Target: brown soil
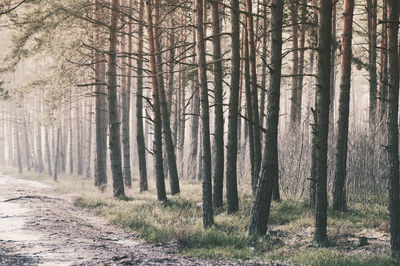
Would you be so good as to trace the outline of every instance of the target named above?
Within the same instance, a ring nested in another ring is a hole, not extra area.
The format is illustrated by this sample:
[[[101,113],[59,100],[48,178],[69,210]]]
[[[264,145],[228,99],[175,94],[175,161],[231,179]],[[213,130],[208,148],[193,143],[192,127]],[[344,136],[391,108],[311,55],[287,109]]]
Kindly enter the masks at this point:
[[[193,258],[181,257],[175,254],[176,247],[173,243],[161,245],[144,243],[135,233],[125,231],[110,224],[104,219],[97,216],[91,211],[74,206],[72,196],[58,194],[50,188],[38,182],[27,181],[0,175],[0,265],[7,265],[139,265],[231,265],[244,264],[239,262],[228,262],[200,260]]]

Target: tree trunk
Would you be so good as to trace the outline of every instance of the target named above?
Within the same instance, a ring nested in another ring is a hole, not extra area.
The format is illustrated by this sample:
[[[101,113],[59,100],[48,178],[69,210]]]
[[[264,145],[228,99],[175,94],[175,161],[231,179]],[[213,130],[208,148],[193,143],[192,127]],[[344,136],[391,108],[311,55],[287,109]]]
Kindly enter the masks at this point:
[[[45,127],[45,154],[47,162],[47,167],[49,177],[50,176],[52,176],[52,172],[51,159],[50,151],[49,138],[48,127]]]
[[[95,53],[95,112],[96,128],[95,133],[96,142],[95,171],[95,186],[99,186],[100,190],[104,190],[107,180],[107,109],[106,102],[105,79],[105,57],[98,49]],[[96,4],[94,12],[94,19],[102,21],[103,13],[103,9],[98,0],[96,0]],[[99,49],[102,41],[101,34],[98,27],[95,33],[95,47]]]
[[[368,38],[369,50],[368,48],[369,56],[369,64],[368,68],[369,72],[369,128],[372,135],[375,131],[376,110],[377,96],[377,0],[367,0],[368,27]]]
[[[349,115],[350,94],[351,82],[351,70],[352,48],[352,31],[354,7],[354,0],[346,0],[344,10],[342,44],[342,71],[339,102],[339,110],[338,131],[337,140],[336,167],[333,192],[333,210],[340,211],[346,211],[346,196],[345,189],[347,158],[347,147],[348,137]]]
[[[70,93],[69,106],[70,110],[69,111],[69,153],[69,170],[71,176],[73,173],[74,168],[73,155],[73,138],[72,119],[72,89],[70,89]],[[47,137],[46,138],[48,139],[48,130],[47,128],[45,133]],[[48,140],[46,141],[48,142]],[[48,143],[46,144],[48,145]],[[49,175],[51,175],[50,173]]]
[[[42,128],[40,122],[39,122],[36,127],[36,136],[35,134],[36,140],[36,156],[38,165],[38,169],[39,173],[42,173],[44,170],[43,160],[42,149],[42,133],[41,135]],[[41,98],[39,95],[37,99],[37,105],[36,103],[37,109],[37,113],[40,114],[41,110]]]
[[[212,31],[213,37],[212,41],[213,45],[213,57],[214,63],[213,67],[214,71],[214,110],[215,114],[214,135],[214,159],[215,157],[214,166],[214,190],[213,199],[214,207],[218,208],[223,206],[223,186],[224,164],[224,128],[223,105],[223,78],[221,46],[220,33],[220,15],[219,10],[220,0],[211,3],[212,13]]]
[[[262,35],[263,33],[262,40],[262,57],[261,55],[262,63],[261,61],[262,67],[262,77],[261,84],[260,105],[259,117],[260,119],[260,126],[264,126],[265,106],[266,85],[267,75],[267,56],[268,42],[269,34],[268,29],[269,23],[269,19],[267,11],[269,0],[263,0],[263,28]]]
[[[398,136],[398,116],[399,86],[399,57],[398,50],[399,10],[399,4],[397,0],[387,0],[388,14],[388,64],[389,74],[388,113],[388,145],[387,147],[389,163],[388,165],[389,169],[389,214],[390,218],[391,250],[392,256],[396,257],[400,255],[400,196],[399,173],[399,158],[398,147],[399,143]]]
[[[90,178],[91,174],[91,170],[92,150],[92,126],[93,102],[92,98],[89,98],[89,102],[88,119],[87,146],[87,150],[86,159],[87,157],[85,173],[86,178]],[[61,127],[60,130],[61,132]]]
[[[248,31],[247,26],[244,31],[245,35],[244,40],[244,72],[245,86],[246,102],[246,106],[247,116],[250,121],[246,123],[248,131],[249,148],[249,152],[251,171],[251,182],[253,194],[255,193],[258,181],[258,177],[255,173],[255,164],[254,160],[255,154],[254,135],[254,131],[253,129],[255,125],[252,122],[253,113],[252,104],[251,90],[250,69],[249,54],[248,35]]]
[[[127,47],[126,39],[127,39],[125,34],[126,30],[122,28],[121,43],[121,47],[122,53],[128,53],[128,61],[125,54],[121,59],[121,74],[122,96],[121,94],[122,102],[122,116],[121,114],[122,122],[122,133],[123,167],[123,179],[127,187],[132,187],[131,173],[130,156],[130,133],[129,124],[130,120],[129,118],[130,112],[131,82],[131,69],[132,35],[132,21],[129,21],[128,30],[128,47]],[[122,0],[122,6],[127,7],[128,5],[127,0]]]
[[[176,158],[170,126],[170,111],[168,107],[167,102],[165,91],[163,72],[162,65],[163,67],[161,50],[159,38],[160,36],[158,28],[160,27],[160,16],[159,12],[160,0],[155,0],[155,21],[154,42],[157,64],[157,66],[159,85],[158,89],[161,106],[161,110],[162,124],[165,143],[167,156],[167,160],[169,169],[170,177],[170,187],[172,195],[178,194],[180,190],[178,174],[176,163]]]
[[[240,69],[240,26],[239,22],[240,18],[240,9],[238,0],[231,0],[231,49],[232,53],[231,66],[231,77],[230,94],[229,105],[228,128],[228,134],[226,164],[226,176],[227,210],[228,214],[238,211],[239,207],[237,185],[237,155],[238,145],[237,141],[238,133],[237,125],[238,117],[238,101]]]
[[[253,177],[256,182],[259,178],[260,169],[262,156],[261,153],[261,144],[260,125],[258,101],[258,93],[257,76],[256,53],[256,49],[254,29],[254,25],[252,11],[252,0],[246,0],[246,16],[248,35],[249,61],[251,86],[252,100],[252,114],[251,119],[254,123],[253,127],[254,147],[254,177]]]
[[[137,129],[137,143],[138,157],[140,180],[140,192],[148,190],[147,174],[146,151],[144,134],[143,121],[143,42],[144,4],[144,0],[140,0],[139,7],[139,13],[138,36],[138,45],[137,68],[137,82],[136,115],[137,119],[136,123]]]
[[[20,136],[19,127],[19,123],[17,115],[16,115],[14,119],[14,135],[15,139],[16,155],[17,160],[18,172],[20,174],[22,174],[23,170],[22,165],[21,151]]]
[[[298,6],[297,8],[298,3],[295,1],[290,1],[290,9],[292,28],[292,48],[293,52],[292,79],[292,89],[291,87],[292,93],[291,99],[292,105],[291,103],[290,126],[291,132],[295,137],[298,132],[300,124],[299,114],[301,114],[301,103],[297,102],[298,98],[297,95],[299,75],[299,50],[298,21]]]
[[[382,23],[381,46],[381,62],[379,88],[379,100],[378,121],[382,121],[386,120],[387,112],[386,107],[387,103],[388,91],[388,61],[388,37],[387,35],[388,27],[386,23]],[[383,16],[382,21],[387,21],[388,19],[387,0],[383,0],[383,11],[382,9]],[[382,127],[385,127],[384,123]]]
[[[165,188],[164,172],[163,168],[162,129],[161,113],[160,108],[159,90],[159,86],[157,76],[156,61],[155,48],[154,46],[155,42],[154,35],[152,17],[153,19],[152,5],[151,0],[146,0],[147,21],[149,46],[150,60],[151,75],[152,85],[153,109],[154,115],[153,121],[154,125],[154,148],[155,164],[156,182],[158,201],[165,201],[167,200]]]
[[[108,96],[109,134],[109,143],[110,151],[111,167],[113,178],[113,194],[115,198],[125,198],[124,185],[122,171],[121,146],[120,135],[120,123],[118,115],[117,88],[117,47],[118,39],[117,41],[118,18],[119,0],[112,0],[111,20],[109,42],[108,65],[108,82],[107,86]]]
[[[76,126],[77,140],[76,138],[77,160],[77,174],[82,176],[83,172],[83,159],[82,152],[84,148],[82,144],[82,128],[81,113],[80,100],[76,101],[76,114],[75,118]]]
[[[59,166],[59,157],[60,145],[61,133],[61,129],[59,126],[57,130],[56,143],[56,148],[54,162],[54,173],[53,177],[54,181],[57,181],[57,177]]]
[[[202,132],[202,158],[203,166],[201,171],[202,173],[203,206],[203,227],[208,228],[214,224],[213,217],[212,192],[212,187],[211,156],[210,131],[209,122],[209,104],[208,100],[207,77],[205,42],[203,28],[203,12],[207,12],[203,8],[203,0],[195,0],[196,14],[197,44],[196,42],[197,52],[198,68],[199,86],[201,98]]]
[[[315,241],[318,246],[326,246],[327,242],[327,156],[330,107],[330,90],[332,43],[332,1],[321,1],[319,10],[320,14],[319,26],[318,59],[317,89],[316,94],[315,119],[313,127],[314,138],[313,145],[315,149],[314,166],[315,164],[316,198],[315,223]]]
[[[278,146],[277,148],[280,97],[282,58],[282,36],[283,10],[284,0],[272,0],[271,9],[271,59],[270,89],[267,91],[268,100],[266,120],[266,128],[264,152],[264,158],[262,166],[262,173],[252,207],[248,231],[248,235],[264,235],[266,234],[272,196],[273,185],[276,180],[279,173],[278,168]]]

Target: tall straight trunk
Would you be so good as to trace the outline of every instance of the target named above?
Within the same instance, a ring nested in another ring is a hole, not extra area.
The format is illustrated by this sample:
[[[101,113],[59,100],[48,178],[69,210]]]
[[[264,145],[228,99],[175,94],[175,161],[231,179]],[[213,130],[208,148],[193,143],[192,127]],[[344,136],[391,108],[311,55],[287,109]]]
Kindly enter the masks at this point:
[[[316,138],[312,138],[311,164],[310,177],[310,206],[314,208],[316,203],[316,190],[317,186],[316,173],[316,143],[315,145]],[[312,28],[312,44],[316,49],[318,45],[317,27],[313,27],[315,28]],[[314,24],[318,26],[318,21],[319,21],[317,8],[318,4],[317,0],[312,0],[312,5],[315,7],[314,12]],[[313,73],[314,65],[314,51],[313,49],[310,60],[310,65],[311,73]],[[312,112],[312,113],[314,121],[316,121],[317,120],[315,111]],[[315,98],[315,108],[317,105],[317,99]],[[313,131],[313,128],[311,124],[311,128]]]
[[[292,27],[292,45],[293,55],[292,74],[291,103],[290,128],[295,137],[298,132],[300,124],[299,114],[301,113],[301,103],[297,102],[298,98],[297,97],[299,70],[299,46],[298,21],[298,6],[297,8],[298,3],[294,1],[290,1],[290,10]]]
[[[349,121],[350,90],[351,86],[351,70],[352,48],[352,31],[354,7],[354,0],[346,0],[344,9],[342,43],[342,64],[341,68],[342,70],[340,91],[339,104],[339,114],[338,127],[335,175],[333,193],[333,209],[337,211],[346,211],[346,199],[345,186],[346,176],[347,154],[348,131]]]
[[[315,221],[315,242],[320,246],[326,246],[327,242],[327,158],[328,138],[330,110],[330,99],[331,59],[332,51],[332,1],[320,1],[319,18],[318,63],[317,86],[316,95],[315,118],[313,128],[314,138],[313,145],[315,149],[315,164],[316,198]]]
[[[128,61],[125,54],[121,59],[121,76],[122,93],[121,97],[122,103],[122,112],[121,116],[122,120],[122,133],[123,167],[123,179],[127,187],[132,187],[131,173],[130,156],[130,131],[129,124],[130,120],[129,117],[130,113],[131,81],[131,62],[132,42],[132,21],[129,21],[127,35],[128,33],[128,42],[125,34],[126,30],[122,28],[121,43],[121,47],[122,53],[128,53]],[[128,4],[127,0],[122,0],[122,6],[126,7]]]
[[[73,153],[73,139],[72,114],[72,89],[70,90],[69,109],[69,149],[68,154],[69,152],[69,171],[70,175],[72,175],[74,170]],[[46,129],[46,134],[48,137],[48,129]],[[50,173],[49,175],[51,175]]]
[[[117,37],[118,23],[118,18],[119,0],[112,0],[111,4],[112,4],[110,32],[109,39],[108,66],[108,82],[107,86],[109,125],[109,141],[111,165],[113,180],[113,193],[114,197],[119,198],[125,197],[122,167],[121,151],[120,130],[120,124],[118,112],[117,91],[117,45],[118,41]]]
[[[369,64],[368,68],[369,72],[369,129],[372,134],[375,130],[376,113],[377,97],[377,36],[377,0],[367,0],[367,5],[368,27],[368,38],[369,50],[368,48],[369,56]]]
[[[179,181],[177,168],[176,161],[175,149],[173,143],[172,135],[170,125],[170,111],[168,107],[167,102],[165,91],[163,71],[163,64],[161,51],[161,47],[159,38],[160,33],[158,29],[161,25],[160,18],[160,0],[155,0],[155,17],[154,40],[154,45],[156,56],[158,79],[159,80],[158,85],[159,85],[158,90],[161,105],[161,109],[162,125],[167,156],[167,160],[169,169],[170,177],[170,189],[172,195],[178,194],[180,191]]]
[[[151,75],[152,87],[153,107],[154,119],[153,117],[154,129],[154,145],[155,167],[157,195],[159,201],[165,201],[167,200],[165,188],[164,171],[163,167],[162,130],[162,126],[160,106],[159,91],[159,86],[158,82],[156,65],[155,44],[153,25],[153,20],[152,22],[153,15],[152,8],[152,4],[151,0],[146,0],[147,25],[148,29],[148,39],[149,45],[150,63]]]
[[[251,122],[251,118],[252,116],[253,118],[252,111],[253,113],[252,104],[251,90],[250,69],[249,55],[248,34],[248,30],[246,26],[245,32],[244,43],[244,75],[245,83],[246,105],[247,116],[250,120],[247,123],[249,147],[249,152],[251,171],[251,182],[253,194],[257,191],[256,190],[258,179],[255,173],[254,164],[255,164],[254,159],[255,154],[254,135],[254,131],[253,129],[255,125]]]
[[[254,25],[252,12],[252,0],[246,0],[246,17],[248,33],[249,62],[250,72],[251,85],[252,101],[252,115],[251,119],[254,124],[253,128],[254,144],[254,180],[258,181],[260,171],[262,154],[261,153],[261,134],[260,127],[258,95],[257,75],[256,52],[256,47],[254,29]]]
[[[220,1],[211,2],[212,16],[212,31],[213,37],[212,41],[213,47],[213,58],[214,62],[213,66],[214,74],[214,110],[215,114],[214,127],[214,149],[213,149],[215,161],[214,162],[214,188],[213,201],[214,207],[218,208],[223,206],[223,186],[224,164],[224,129],[223,106],[223,72],[221,58],[222,60],[220,33],[220,17],[219,9]]]
[[[35,128],[36,130],[35,139],[36,137],[36,151],[37,165],[38,165],[37,169],[41,174],[44,170],[43,160],[42,149],[42,128],[40,122],[39,122]],[[37,114],[40,114],[41,110],[41,98],[40,94],[37,98],[37,102],[36,105],[37,111],[36,109]]]
[[[196,42],[197,52],[199,86],[201,97],[202,133],[202,162],[203,166],[201,171],[202,173],[203,206],[203,227],[208,228],[214,224],[213,217],[212,192],[211,151],[209,117],[209,103],[208,99],[206,57],[205,42],[203,28],[203,12],[207,12],[203,8],[203,0],[195,0],[196,15],[197,43]]]
[[[77,174],[82,176],[83,172],[83,157],[82,153],[84,149],[83,145],[82,144],[82,128],[81,113],[80,100],[76,101],[76,114],[75,118],[76,128],[76,132],[77,136],[76,141],[77,164]]]
[[[86,163],[85,174],[86,178],[89,178],[91,174],[91,169],[92,149],[92,125],[93,103],[92,98],[89,98],[88,122],[87,135],[87,146]],[[61,127],[59,130],[61,131]],[[59,145],[61,144],[56,144]]]
[[[192,111],[193,117],[192,117],[191,140],[191,147],[190,156],[189,173],[191,179],[196,179],[197,160],[198,148],[198,137],[199,127],[200,105],[200,97],[198,84],[197,75],[195,79],[192,83],[193,94],[192,105]]]
[[[27,170],[30,171],[31,169],[31,159],[30,150],[29,137],[27,121],[28,117],[25,117],[24,120],[24,134],[25,148],[26,160]]]
[[[391,242],[391,252],[393,257],[398,257],[400,254],[400,197],[399,170],[399,158],[398,147],[399,143],[398,136],[398,120],[399,82],[399,56],[398,52],[399,10],[399,4],[397,0],[387,0],[388,14],[388,56],[389,82],[388,105],[388,142],[387,147],[389,163],[388,162],[389,172],[389,209]]]
[[[147,175],[146,152],[144,133],[143,120],[143,42],[144,4],[144,0],[140,0],[139,7],[139,13],[138,36],[138,45],[137,68],[137,78],[136,117],[137,118],[136,123],[137,134],[136,138],[137,142],[138,158],[139,169],[140,179],[140,191],[147,191],[148,189]]]
[[[23,170],[22,165],[21,150],[20,137],[19,126],[19,122],[16,114],[14,122],[14,138],[16,150],[16,154],[18,170],[19,174],[22,174]]]
[[[136,136],[138,155],[139,164],[140,184],[140,191],[148,191],[147,178],[146,150],[146,145],[144,140],[143,123],[143,25],[144,21],[143,17],[144,9],[144,0],[140,0],[139,7],[139,14],[138,37],[138,45],[137,68],[137,76],[136,85],[137,89],[136,96]]]
[[[268,29],[269,23],[269,19],[267,11],[268,3],[269,5],[269,0],[263,0],[263,15],[262,48],[262,54],[261,58],[262,60],[261,64],[262,66],[261,88],[260,101],[260,109],[259,114],[260,122],[260,126],[264,126],[265,106],[266,84],[267,76],[267,54],[268,40],[269,34]]]
[[[11,116],[7,118],[9,122],[7,123],[8,125],[7,129],[8,141],[7,145],[8,147],[8,163],[10,166],[14,165],[14,151],[15,147],[13,145],[13,125],[12,118]]]
[[[50,150],[49,139],[49,135],[48,131],[49,131],[48,127],[45,127],[45,155],[47,162],[47,172],[49,176],[52,176],[52,172],[51,159]]]
[[[227,210],[228,214],[238,211],[239,207],[237,185],[237,158],[238,142],[237,144],[238,132],[237,124],[238,118],[238,107],[240,67],[240,26],[239,22],[240,18],[240,9],[238,0],[231,0],[231,51],[232,55],[231,62],[231,75],[230,94],[229,105],[228,128],[227,153],[226,160],[226,178]]]
[[[282,36],[283,10],[284,0],[272,0],[271,9],[271,64],[270,87],[267,93],[268,101],[266,119],[266,128],[264,152],[264,157],[262,167],[262,174],[253,202],[248,230],[248,235],[265,235],[269,217],[273,187],[279,174],[278,167],[278,146],[277,148],[280,98],[282,59]]]
[[[57,177],[59,169],[59,156],[61,136],[61,127],[58,127],[57,130],[56,143],[56,147],[54,159],[54,169],[53,180],[56,181],[57,181]]]
[[[378,117],[378,121],[384,121],[387,115],[386,104],[387,106],[388,88],[388,43],[388,26],[386,23],[382,23],[381,46],[380,70],[379,91],[379,100],[380,98],[379,104]],[[382,21],[387,21],[388,17],[387,0],[383,0],[383,4],[382,13],[383,14]]]
[[[98,186],[102,190],[104,189],[107,182],[107,113],[106,102],[105,79],[105,57],[99,50],[102,40],[99,28],[96,28],[94,44],[97,49],[95,52],[95,120],[96,128],[95,133],[96,143],[95,169],[94,180],[95,186]],[[94,12],[94,20],[101,20],[103,16],[103,9],[98,0],[96,0],[96,4]]]
[[[331,59],[330,68],[331,66],[330,74],[331,78],[330,79],[330,119],[329,121],[330,125],[330,129],[333,130],[335,118],[334,119],[335,113],[335,102],[336,80],[336,58],[337,44],[336,31],[337,33],[336,24],[336,20],[337,12],[336,10],[337,0],[332,0],[332,14],[331,18],[332,22],[332,36],[331,47],[332,45],[331,52]]]

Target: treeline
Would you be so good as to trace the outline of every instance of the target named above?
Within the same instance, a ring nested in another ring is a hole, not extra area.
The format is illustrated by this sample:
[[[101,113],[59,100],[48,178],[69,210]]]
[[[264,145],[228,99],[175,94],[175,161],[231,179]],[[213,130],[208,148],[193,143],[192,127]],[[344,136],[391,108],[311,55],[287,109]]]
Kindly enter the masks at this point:
[[[264,235],[267,231],[271,200],[279,201],[282,193],[287,197],[308,198],[315,209],[315,242],[320,246],[327,246],[327,221],[328,199],[332,195],[332,208],[336,211],[347,211],[347,203],[355,200],[355,195],[386,195],[389,209],[392,255],[398,254],[400,249],[400,200],[398,144],[399,48],[398,40],[399,4],[396,0],[293,1],[273,0],[223,0],[167,1],[158,0],[64,1],[35,0],[8,4],[5,21],[13,35],[12,49],[2,69],[5,90],[9,92],[2,103],[2,119],[0,163],[17,166],[21,174],[24,167],[52,175],[56,181],[59,173],[79,174],[94,180],[94,185],[103,191],[107,184],[112,184],[114,197],[125,199],[125,189],[137,185],[131,181],[138,176],[140,191],[147,191],[154,175],[158,201],[167,201],[167,177],[171,195],[179,194],[181,179],[202,181],[203,201],[203,224],[206,229],[214,224],[214,209],[225,208],[228,214],[239,211],[239,190],[244,186],[250,186],[254,199],[248,227],[248,235]],[[358,115],[355,106],[360,105],[351,82],[354,64],[367,82],[368,115]],[[224,186],[227,203],[224,207]]]

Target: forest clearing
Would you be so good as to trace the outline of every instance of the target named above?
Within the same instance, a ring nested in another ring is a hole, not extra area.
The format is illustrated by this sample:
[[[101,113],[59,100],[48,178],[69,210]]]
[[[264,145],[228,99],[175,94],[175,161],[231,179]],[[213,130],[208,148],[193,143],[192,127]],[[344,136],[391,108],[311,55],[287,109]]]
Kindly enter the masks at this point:
[[[400,6],[399,0],[0,0],[0,264],[11,265],[149,265],[260,265],[400,265],[400,188],[399,133],[400,47],[399,40]]]

